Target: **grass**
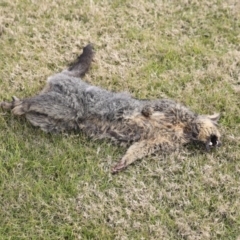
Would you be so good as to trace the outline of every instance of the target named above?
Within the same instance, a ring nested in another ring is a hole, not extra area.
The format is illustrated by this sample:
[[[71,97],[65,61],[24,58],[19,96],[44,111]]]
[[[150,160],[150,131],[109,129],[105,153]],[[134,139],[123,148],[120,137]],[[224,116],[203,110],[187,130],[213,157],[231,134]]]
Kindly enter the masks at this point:
[[[82,134],[64,135],[54,135],[46,134],[33,127],[23,119],[14,117],[0,110],[0,239],[188,239],[240,239],[240,184],[240,97],[239,93],[240,77],[240,4],[235,0],[169,1],[126,0],[59,1],[2,0],[0,4],[0,99],[9,99],[14,95],[21,97],[31,96],[41,90],[48,76],[65,68],[88,42],[94,42],[96,51],[95,61],[85,80],[113,91],[128,91],[134,96],[140,98],[172,98],[185,104],[195,111],[202,114],[221,113],[220,128],[223,135],[223,146],[215,151],[208,153],[190,145],[185,152],[171,154],[157,159],[153,157],[139,161],[120,174],[114,176],[110,174],[111,167],[126,150],[103,141],[93,142]]]

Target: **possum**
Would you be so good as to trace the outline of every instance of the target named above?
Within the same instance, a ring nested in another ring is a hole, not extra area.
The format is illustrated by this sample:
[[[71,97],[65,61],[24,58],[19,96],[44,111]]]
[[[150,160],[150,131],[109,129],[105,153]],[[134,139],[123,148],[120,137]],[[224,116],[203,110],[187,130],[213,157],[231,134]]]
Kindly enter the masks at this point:
[[[196,141],[204,143],[207,150],[221,145],[220,138],[221,137],[217,123],[219,119],[219,114],[207,115],[199,115],[183,105],[170,99],[142,100],[131,97],[130,94],[111,92],[100,87],[91,85],[83,81],[82,78],[89,69],[94,56],[94,51],[91,43],[84,47],[81,55],[66,69],[59,73],[53,75],[48,78],[46,86],[40,93],[32,97],[21,99],[14,97],[11,102],[1,102],[0,105],[3,109],[11,110],[14,115],[18,115],[25,116],[30,123],[46,132],[53,133],[60,133],[68,131],[80,131],[94,139],[109,139],[115,143],[128,147],[125,154],[116,165],[112,166],[112,173],[116,173],[124,169],[133,162],[137,160],[153,154],[158,155],[171,152],[179,148],[179,146]]]

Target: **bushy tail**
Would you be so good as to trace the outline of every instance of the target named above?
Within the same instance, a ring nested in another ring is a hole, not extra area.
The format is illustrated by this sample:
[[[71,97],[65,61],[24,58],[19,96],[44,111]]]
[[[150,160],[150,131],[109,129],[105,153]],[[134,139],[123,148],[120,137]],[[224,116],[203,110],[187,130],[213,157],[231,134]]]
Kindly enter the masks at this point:
[[[68,69],[63,72],[67,74],[76,77],[83,77],[88,70],[91,64],[94,54],[93,48],[92,44],[89,44],[83,48],[83,52],[82,53],[74,62],[70,64]]]
[[[64,70],[63,72],[68,75],[76,77],[83,77],[88,70],[91,64],[94,54],[93,48],[92,44],[89,44],[83,48],[83,51],[81,55],[77,58],[75,62],[71,63],[67,70]],[[13,114],[20,115],[24,114],[21,109],[22,104],[22,100],[18,99],[17,97],[13,97],[12,102],[0,102],[0,108],[7,109],[5,110],[10,110],[16,108],[16,110]]]

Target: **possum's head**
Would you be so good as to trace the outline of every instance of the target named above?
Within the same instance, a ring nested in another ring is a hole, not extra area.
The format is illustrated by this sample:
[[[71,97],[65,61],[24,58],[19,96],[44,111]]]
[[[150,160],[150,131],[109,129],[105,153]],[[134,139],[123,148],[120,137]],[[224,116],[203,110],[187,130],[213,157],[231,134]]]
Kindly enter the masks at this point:
[[[221,145],[220,138],[221,136],[217,128],[217,122],[219,119],[220,115],[218,114],[216,114],[212,115],[201,115],[196,118],[193,122],[193,126],[192,130],[193,130],[193,138],[204,143],[206,147],[207,150],[210,150],[210,148],[219,146]]]

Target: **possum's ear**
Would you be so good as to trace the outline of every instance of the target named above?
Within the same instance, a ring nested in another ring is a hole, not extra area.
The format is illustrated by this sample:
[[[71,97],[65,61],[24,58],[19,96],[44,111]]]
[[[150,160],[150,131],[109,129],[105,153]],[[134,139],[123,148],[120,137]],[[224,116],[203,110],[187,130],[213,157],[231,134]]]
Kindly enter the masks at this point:
[[[207,116],[212,122],[217,123],[220,117],[220,114],[218,113],[216,113],[212,115],[207,115]]]

